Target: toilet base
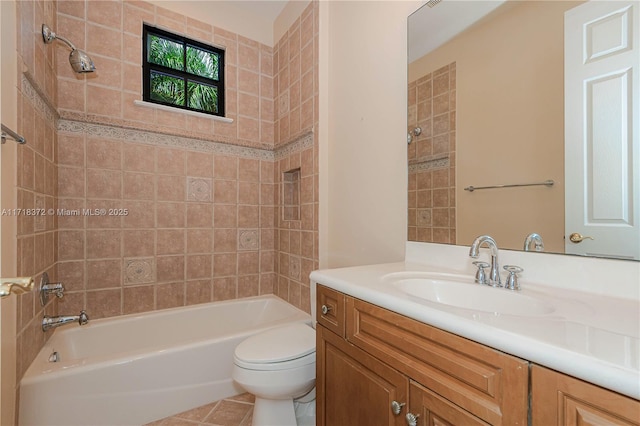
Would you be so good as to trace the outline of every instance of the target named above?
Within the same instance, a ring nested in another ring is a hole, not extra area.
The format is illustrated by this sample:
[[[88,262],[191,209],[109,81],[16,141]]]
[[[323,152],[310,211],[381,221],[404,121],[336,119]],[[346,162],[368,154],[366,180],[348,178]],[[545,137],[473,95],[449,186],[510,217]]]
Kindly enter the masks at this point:
[[[271,400],[256,397],[254,407],[252,422],[252,426],[297,426],[297,421],[295,415],[294,405],[292,399]]]
[[[315,400],[301,403],[294,400],[295,417],[296,415],[297,426],[316,426]]]

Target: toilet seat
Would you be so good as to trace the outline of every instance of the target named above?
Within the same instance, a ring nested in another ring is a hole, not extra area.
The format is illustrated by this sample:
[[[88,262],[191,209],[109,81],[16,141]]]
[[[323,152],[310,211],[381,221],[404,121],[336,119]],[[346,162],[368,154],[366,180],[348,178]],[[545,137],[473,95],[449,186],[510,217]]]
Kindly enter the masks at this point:
[[[315,330],[305,323],[294,323],[262,332],[248,338],[237,346],[234,353],[234,363],[239,367],[252,370],[262,370],[267,371],[291,369],[315,363]]]

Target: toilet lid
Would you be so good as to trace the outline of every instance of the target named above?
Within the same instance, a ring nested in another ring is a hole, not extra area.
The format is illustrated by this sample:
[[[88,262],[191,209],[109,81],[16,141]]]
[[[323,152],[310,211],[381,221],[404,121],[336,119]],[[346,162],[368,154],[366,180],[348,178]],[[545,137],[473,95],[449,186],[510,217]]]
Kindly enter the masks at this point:
[[[315,330],[305,323],[294,323],[265,331],[252,336],[243,341],[236,347],[235,354],[235,358],[240,361],[255,364],[261,364],[283,362],[302,357],[315,352]]]

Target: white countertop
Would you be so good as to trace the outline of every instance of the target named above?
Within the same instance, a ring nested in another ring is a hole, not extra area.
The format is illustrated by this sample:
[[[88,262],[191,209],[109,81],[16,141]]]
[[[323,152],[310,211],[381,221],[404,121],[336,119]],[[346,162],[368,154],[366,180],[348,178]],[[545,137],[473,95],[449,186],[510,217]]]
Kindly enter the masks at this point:
[[[349,295],[488,346],[640,400],[640,303],[634,290],[627,298],[618,294],[612,297],[597,293],[545,285],[527,281],[525,273],[522,274],[520,295],[532,297],[554,307],[554,312],[544,312],[529,316],[522,316],[515,313],[505,314],[453,307],[415,297],[398,290],[393,284],[394,278],[407,272],[452,274],[459,279],[468,279],[471,285],[478,286],[468,268],[463,271],[447,267],[446,262],[440,262],[437,266],[407,261],[403,262],[313,271],[310,276],[312,284],[319,283]],[[486,292],[509,292],[505,289],[481,286]],[[637,280],[636,269],[632,265],[628,279]],[[315,298],[315,284],[311,295]],[[617,285],[615,280],[607,285]]]

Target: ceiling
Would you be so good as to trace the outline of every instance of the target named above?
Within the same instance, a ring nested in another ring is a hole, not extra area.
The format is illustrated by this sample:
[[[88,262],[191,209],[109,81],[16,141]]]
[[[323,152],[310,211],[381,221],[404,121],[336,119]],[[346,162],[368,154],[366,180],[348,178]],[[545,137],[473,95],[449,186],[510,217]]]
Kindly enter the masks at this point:
[[[420,58],[451,39],[503,4],[505,0],[443,0],[431,8],[427,3],[409,17],[408,56],[408,62],[410,63]]]
[[[244,36],[270,46],[274,46],[274,23],[289,1],[283,0],[158,0],[146,0],[151,3],[178,13],[216,26]]]
[[[273,23],[282,11],[288,2],[289,1],[275,0],[233,0],[233,3],[237,3],[254,12],[254,14],[261,16]]]

